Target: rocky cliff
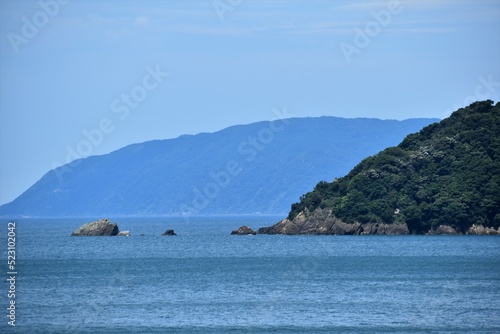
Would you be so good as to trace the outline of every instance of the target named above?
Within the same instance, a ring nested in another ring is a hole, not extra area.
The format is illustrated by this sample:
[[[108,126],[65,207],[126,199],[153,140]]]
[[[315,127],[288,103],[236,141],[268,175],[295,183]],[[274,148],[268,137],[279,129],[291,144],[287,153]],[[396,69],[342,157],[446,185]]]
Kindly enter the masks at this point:
[[[409,234],[408,227],[404,224],[365,223],[363,224],[358,222],[351,224],[346,223],[335,217],[330,209],[317,209],[310,214],[308,211],[299,213],[293,220],[285,219],[272,226],[260,228],[258,231],[259,234],[263,234],[312,235],[365,235],[369,234],[388,235],[402,235]]]

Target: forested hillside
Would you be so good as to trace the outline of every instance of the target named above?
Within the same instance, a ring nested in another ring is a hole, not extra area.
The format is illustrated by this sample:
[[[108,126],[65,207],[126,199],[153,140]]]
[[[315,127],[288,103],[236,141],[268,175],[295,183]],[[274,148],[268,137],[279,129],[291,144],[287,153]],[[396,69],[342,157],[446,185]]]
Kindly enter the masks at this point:
[[[490,100],[474,103],[467,107],[458,110],[449,117],[438,123],[431,124],[417,133],[409,135],[398,146],[388,148],[373,156],[366,158],[345,176],[337,179],[333,182],[321,182],[310,192],[302,196],[300,202],[292,205],[288,219],[293,220],[300,212],[311,213],[318,209],[330,209],[333,215],[345,223],[368,223],[407,224],[410,233],[423,233],[441,225],[448,225],[460,232],[464,233],[474,224],[498,229],[500,225],[500,102],[495,105]]]

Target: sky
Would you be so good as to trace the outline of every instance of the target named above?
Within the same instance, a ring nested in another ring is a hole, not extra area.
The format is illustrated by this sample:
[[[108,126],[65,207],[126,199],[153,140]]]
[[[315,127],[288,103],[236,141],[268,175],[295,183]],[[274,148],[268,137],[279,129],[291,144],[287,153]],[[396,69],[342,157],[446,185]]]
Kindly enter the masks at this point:
[[[382,1],[288,0],[198,0],[142,1],[14,0],[0,2],[0,205],[12,201],[50,170],[77,158],[108,153],[132,143],[219,130],[232,125],[249,123],[281,117],[306,117],[325,116],[401,119],[425,117],[445,118],[453,111],[476,100],[500,100],[500,1],[462,0],[429,1],[419,0]]]

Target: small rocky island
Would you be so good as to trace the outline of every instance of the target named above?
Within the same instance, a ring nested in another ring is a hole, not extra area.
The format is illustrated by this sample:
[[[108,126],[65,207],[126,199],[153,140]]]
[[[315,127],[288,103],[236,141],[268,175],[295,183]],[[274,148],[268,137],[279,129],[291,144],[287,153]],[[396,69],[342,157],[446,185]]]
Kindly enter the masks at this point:
[[[169,229],[165,231],[162,235],[163,236],[175,236],[177,235],[173,229]]]
[[[70,235],[72,236],[117,236],[120,232],[117,224],[111,223],[109,219],[105,218],[107,219],[102,219],[89,223],[83,225]]]
[[[113,223],[107,218],[84,224],[71,234],[71,236],[127,236],[127,237],[132,235],[130,231],[120,231],[117,224]],[[166,236],[175,236],[177,235],[173,229],[168,229],[161,235]],[[144,236],[144,234],[140,234],[140,236]]]
[[[238,228],[238,229],[231,232],[231,235],[256,235],[256,231],[253,230],[247,226],[242,226]]]

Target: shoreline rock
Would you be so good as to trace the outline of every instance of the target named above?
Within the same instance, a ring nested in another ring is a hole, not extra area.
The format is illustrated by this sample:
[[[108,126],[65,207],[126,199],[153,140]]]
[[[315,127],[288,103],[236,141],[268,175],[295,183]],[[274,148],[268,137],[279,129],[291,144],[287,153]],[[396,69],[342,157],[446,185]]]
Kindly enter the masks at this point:
[[[466,233],[468,235],[500,235],[500,226],[497,231],[492,227],[485,227],[481,225],[473,224],[468,230]]]
[[[238,229],[231,232],[231,235],[255,235],[258,233],[247,226],[242,226],[238,228]]]
[[[107,219],[102,219],[89,223],[83,225],[70,235],[72,236],[115,236],[119,234],[119,230],[117,224],[112,224],[109,219],[105,218]]]
[[[461,234],[452,227],[448,225],[439,225],[437,228],[429,230],[426,234],[427,235],[457,235]]]
[[[175,236],[177,235],[173,229],[168,229],[170,230],[166,230],[162,235],[163,236]]]
[[[409,230],[406,224],[398,224],[370,223],[362,224],[358,222],[351,224],[343,222],[332,214],[331,210],[317,209],[311,214],[302,212],[297,215],[293,220],[285,219],[272,226],[259,228],[257,234],[274,234],[297,235],[409,235]]]

